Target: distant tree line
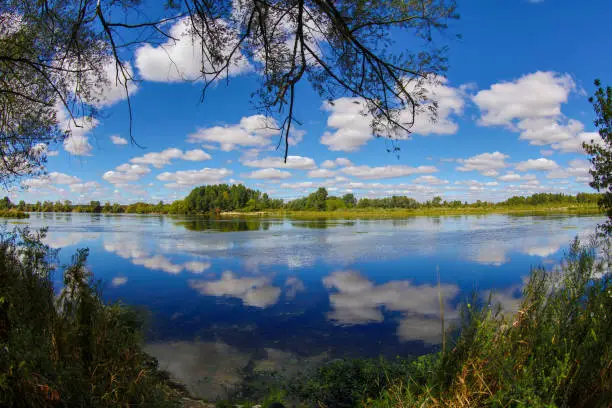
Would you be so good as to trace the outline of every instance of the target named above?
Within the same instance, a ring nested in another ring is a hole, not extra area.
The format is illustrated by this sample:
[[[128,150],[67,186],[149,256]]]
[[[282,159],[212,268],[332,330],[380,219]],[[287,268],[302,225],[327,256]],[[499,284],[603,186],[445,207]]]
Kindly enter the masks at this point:
[[[380,198],[356,198],[354,194],[348,193],[341,196],[331,196],[323,186],[309,195],[286,202],[281,199],[273,199],[266,193],[239,185],[220,184],[195,187],[186,198],[168,204],[161,201],[156,204],[141,202],[126,205],[107,202],[103,204],[99,201],[92,201],[88,204],[74,204],[70,201],[46,201],[26,204],[23,200],[16,204],[6,197],[0,200],[0,210],[16,209],[27,212],[84,212],[88,213],[175,214],[209,214],[233,211],[250,212],[272,210],[305,211],[332,211],[348,209],[415,209],[448,208],[452,209],[465,208],[482,208],[536,206],[596,206],[601,198],[601,194],[593,193],[579,193],[575,195],[556,193],[539,193],[528,196],[514,196],[502,202],[496,203],[478,200],[471,203],[459,200],[448,201],[439,196],[423,202],[406,196],[395,196]]]

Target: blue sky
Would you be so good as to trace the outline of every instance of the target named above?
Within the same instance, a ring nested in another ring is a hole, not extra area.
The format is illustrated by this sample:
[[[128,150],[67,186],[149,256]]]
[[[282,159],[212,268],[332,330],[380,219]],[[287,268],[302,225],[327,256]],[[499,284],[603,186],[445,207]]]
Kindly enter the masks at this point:
[[[283,151],[275,149],[279,135],[261,129],[262,117],[258,117],[250,96],[258,84],[257,74],[246,65],[233,68],[229,84],[219,83],[207,93],[206,101],[200,103],[201,83],[183,80],[197,76],[193,47],[186,41],[161,49],[148,46],[129,56],[136,77],[141,80],[131,88],[134,114],[134,136],[143,149],[129,143],[128,108],[119,89],[103,90],[104,101],[99,119],[76,130],[64,144],[48,147],[52,154],[47,163],[47,177],[25,180],[11,195],[13,200],[71,200],[76,203],[96,200],[126,203],[137,201],[171,201],[185,196],[194,186],[219,183],[242,183],[282,198],[298,197],[324,185],[333,194],[352,192],[359,196],[407,195],[422,200],[438,195],[450,200],[501,200],[512,195],[523,195],[538,192],[567,192],[590,191],[586,156],[580,152],[581,141],[595,138],[592,109],[587,99],[593,92],[593,80],[600,77],[604,83],[612,83],[612,56],[609,52],[608,19],[612,12],[611,1],[593,0],[579,4],[570,0],[477,0],[458,0],[461,19],[452,23],[449,33],[461,33],[461,40],[448,35],[450,69],[439,85],[427,88],[440,102],[439,120],[432,124],[426,116],[418,117],[411,140],[400,140],[400,157],[387,153],[388,141],[372,138],[367,121],[357,113],[358,107],[351,99],[340,100],[332,107],[323,103],[307,84],[298,88],[296,115],[303,125],[293,138],[288,165],[281,162]],[[164,57],[168,51],[181,71],[180,77]],[[397,47],[409,40],[397,37]]]

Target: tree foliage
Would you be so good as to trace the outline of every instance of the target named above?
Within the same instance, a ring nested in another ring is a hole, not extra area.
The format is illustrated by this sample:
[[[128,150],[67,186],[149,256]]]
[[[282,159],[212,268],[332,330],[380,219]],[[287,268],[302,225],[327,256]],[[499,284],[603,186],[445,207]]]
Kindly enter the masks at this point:
[[[0,0],[0,124],[1,179],[39,172],[44,163],[47,145],[62,140],[77,128],[87,126],[103,103],[104,88],[114,83],[124,88],[127,95],[131,121],[129,86],[135,79],[127,61],[142,44],[160,45],[167,41],[177,41],[170,28],[175,24],[184,24],[188,29],[188,36],[201,56],[200,67],[203,98],[207,88],[221,79],[228,79],[230,69],[238,64],[249,65],[262,81],[254,101],[262,112],[275,119],[266,123],[279,129],[287,153],[290,133],[298,122],[295,113],[297,85],[305,80],[327,101],[343,96],[359,97],[363,102],[364,114],[371,115],[373,132],[379,136],[407,136],[418,109],[436,110],[435,101],[424,100],[423,86],[426,79],[435,81],[446,68],[444,49],[435,42],[436,32],[445,29],[448,20],[456,18],[455,0],[373,0],[369,1],[295,0],[166,0],[163,8],[154,2],[135,0]],[[401,32],[407,40],[398,52],[393,40]]]
[[[593,167],[590,173],[594,180],[589,184],[596,190],[603,193],[600,202],[600,206],[607,211],[609,219],[608,223],[601,227],[608,233],[612,233],[612,87],[603,87],[600,81],[596,79],[595,84],[597,88],[594,96],[588,99],[593,105],[596,116],[594,123],[598,130],[600,136],[603,141],[601,144],[594,142],[584,144],[584,148],[590,156],[590,161]]]

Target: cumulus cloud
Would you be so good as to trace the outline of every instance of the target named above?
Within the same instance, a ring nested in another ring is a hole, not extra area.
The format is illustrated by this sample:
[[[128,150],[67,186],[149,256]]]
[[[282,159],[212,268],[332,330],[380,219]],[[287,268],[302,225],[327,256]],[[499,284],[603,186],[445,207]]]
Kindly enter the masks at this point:
[[[169,148],[159,152],[154,152],[148,153],[142,156],[130,159],[130,162],[137,164],[147,165],[151,165],[157,168],[161,168],[170,164],[173,159],[181,159],[191,161],[201,161],[210,160],[212,157],[207,153],[198,149],[185,152],[176,148]]]
[[[344,97],[331,102],[326,102],[322,108],[330,114],[327,122],[327,126],[334,129],[333,131],[326,131],[322,136],[320,140],[322,144],[328,146],[329,150],[336,151],[355,151],[365,144],[373,137],[370,125],[372,120],[368,115],[364,115],[365,103],[358,98]]]
[[[129,95],[134,94],[138,89],[136,83],[128,79],[126,83],[122,74],[117,72],[117,66],[114,59],[109,58],[103,66],[104,81],[92,88],[92,95],[94,98],[91,102],[96,108],[102,108],[111,106],[118,102],[127,98],[126,89]],[[122,61],[128,78],[133,77],[133,69],[129,61]]]
[[[240,299],[245,305],[263,308],[268,307],[277,303],[281,292],[280,288],[271,285],[270,277],[246,277],[240,278],[230,271],[223,272],[220,280],[214,281],[199,281],[193,280],[189,281],[190,287],[205,295],[216,296],[220,297],[224,296],[236,298]]]
[[[575,159],[568,162],[568,167],[564,168],[557,167],[552,169],[547,174],[546,179],[565,179],[575,177],[577,181],[583,183],[588,182],[592,179],[590,175],[591,165],[588,161],[580,159]]]
[[[75,193],[82,194],[90,194],[99,190],[100,188],[100,184],[94,181],[87,181],[89,182],[82,183],[78,183],[70,184],[69,187],[70,191]]]
[[[460,90],[450,87],[445,77],[432,77],[426,81],[412,82],[407,85],[408,90],[414,94],[420,106],[417,110],[413,125],[410,129],[412,133],[421,135],[440,134],[451,134],[456,133],[458,126],[452,117],[462,113],[464,102],[464,98]],[[330,114],[327,124],[332,130],[325,132],[321,138],[321,143],[328,146],[329,150],[336,151],[356,151],[374,137],[371,128],[372,117],[367,112],[365,103],[361,98],[343,97],[330,102],[325,102],[322,108]],[[413,122],[412,109],[407,109],[399,113],[399,122],[404,123]],[[434,105],[434,100],[437,104],[437,116],[433,119],[430,112]],[[409,134],[401,135],[383,135],[401,139],[409,138]]]
[[[196,185],[217,183],[232,174],[232,171],[224,168],[204,168],[200,170],[188,170],[173,172],[164,172],[158,175],[157,179],[161,181],[168,182],[167,187],[191,187]]]
[[[258,170],[247,174],[243,176],[250,179],[285,179],[291,177],[291,173],[289,172],[276,169],[272,168],[267,168],[265,169]]]
[[[530,159],[516,164],[515,168],[519,171],[524,172],[532,170],[539,171],[550,171],[558,168],[558,164],[554,161],[549,159],[543,158],[536,159]]]
[[[377,167],[372,167],[365,165],[360,166],[349,166],[341,169],[342,172],[351,176],[364,179],[381,179],[394,178],[417,174],[435,173],[439,170],[433,166],[423,166],[413,167],[402,165],[393,165]]]
[[[321,165],[322,168],[329,169],[334,168],[338,166],[348,166],[352,165],[352,163],[349,159],[345,158],[338,158],[334,160],[325,160]]]
[[[504,82],[492,85],[490,89],[478,92],[473,98],[474,102],[478,105],[482,113],[480,123],[485,126],[502,125],[519,132],[520,138],[535,146],[550,145],[554,149],[564,152],[572,152],[583,153],[582,142],[591,142],[602,143],[601,137],[595,132],[584,132],[584,126],[580,121],[566,118],[561,111],[561,105],[567,102],[569,94],[575,90],[576,86],[572,78],[567,74],[560,74],[552,72],[537,72],[524,76],[513,82]]]
[[[287,158],[286,163],[283,157],[268,157],[252,160],[247,160],[242,162],[243,165],[248,167],[265,168],[284,168],[288,169],[311,170],[316,168],[316,163],[311,157],[293,156],[288,155]]]
[[[507,167],[505,160],[509,158],[509,156],[498,151],[491,153],[484,153],[465,159],[458,159],[457,162],[462,165],[455,169],[462,172],[477,171],[486,176],[492,177],[497,175],[499,170]]]
[[[64,109],[60,108],[57,115],[58,123],[60,128],[68,132],[68,136],[63,142],[64,149],[71,154],[78,156],[91,156],[92,146],[89,142],[88,135],[99,123],[97,119],[86,117],[81,117],[72,119],[68,117]]]
[[[412,133],[425,136],[432,134],[453,134],[457,132],[458,126],[453,117],[462,113],[465,101],[464,96],[461,90],[448,86],[448,82],[447,78],[438,76],[432,76],[431,79],[422,83],[420,91],[416,93],[418,96],[417,101],[420,105],[414,120],[414,125],[409,129]],[[400,116],[400,121],[407,123],[412,122],[412,114],[411,110],[405,110]],[[437,104],[436,117],[431,117],[429,113],[434,106],[434,100]],[[408,90],[416,90],[409,83]]]
[[[535,175],[527,174],[520,174],[512,172],[509,172],[497,178],[499,181],[507,182],[526,181],[535,180],[536,176]]]
[[[116,145],[127,145],[128,143],[127,139],[124,138],[117,135],[111,135],[110,138],[112,143]]]
[[[317,169],[308,172],[307,175],[310,178],[330,178],[335,176],[337,172],[327,169]]]
[[[136,181],[138,180],[151,171],[148,167],[137,164],[127,164],[127,163],[116,167],[114,171],[113,170],[105,172],[102,177],[103,179],[116,186],[126,186],[130,182]]]
[[[135,63],[141,77],[145,80],[163,82],[176,82],[203,79],[202,69],[204,64],[204,70],[210,72],[213,68],[207,55],[202,53],[203,48],[200,39],[193,39],[190,33],[190,18],[182,18],[173,25],[169,31],[170,36],[174,38],[157,47],[146,44],[136,50],[135,55]],[[230,65],[226,73],[230,76],[238,75],[251,69],[248,63],[244,57],[238,56]],[[226,50],[228,54],[233,46],[232,41],[228,41]],[[219,79],[225,78],[225,72]]]
[[[204,143],[209,142],[218,143],[222,151],[231,151],[238,147],[263,147],[268,146],[271,142],[270,137],[279,135],[280,131],[276,122],[273,118],[266,117],[262,115],[255,115],[242,118],[239,124],[227,126],[216,126],[208,128],[201,128],[195,133],[189,135],[187,141],[191,143]]]
[[[489,89],[480,91],[473,97],[473,101],[477,104],[482,113],[480,121],[484,125],[511,125],[514,120],[518,119],[555,117],[561,114],[560,105],[568,100],[569,93],[575,89],[575,84],[570,75],[539,71],[524,76],[513,82],[505,82],[494,84]]]
[[[423,176],[417,177],[414,181],[415,183],[419,183],[433,185],[442,185],[450,183],[446,180],[439,179],[438,177],[429,175],[425,175],[427,176]]]

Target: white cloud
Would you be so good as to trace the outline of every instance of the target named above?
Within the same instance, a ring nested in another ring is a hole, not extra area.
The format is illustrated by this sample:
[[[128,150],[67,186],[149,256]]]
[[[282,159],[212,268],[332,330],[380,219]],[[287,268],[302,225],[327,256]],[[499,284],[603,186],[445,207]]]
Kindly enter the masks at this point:
[[[441,185],[450,183],[446,180],[439,179],[438,177],[429,175],[424,175],[426,176],[421,176],[416,178],[414,181],[415,183],[419,183],[433,185]]]
[[[127,139],[121,137],[117,135],[111,135],[110,138],[112,143],[116,145],[127,145],[128,143]]]
[[[77,193],[81,194],[92,193],[100,189],[100,184],[94,181],[87,181],[89,182],[71,184],[69,187],[71,192]]]
[[[164,172],[156,176],[158,180],[170,183],[169,187],[189,187],[197,185],[206,184],[217,183],[226,177],[232,174],[232,171],[224,168],[204,168],[200,170],[190,170],[178,171],[173,173],[169,172]]]
[[[334,160],[325,160],[321,165],[322,168],[331,169],[329,168],[334,168],[338,166],[348,166],[352,165],[352,163],[349,159],[345,158],[338,158]]]
[[[336,172],[331,170],[325,169],[318,169],[310,171],[309,171],[307,175],[310,178],[328,178],[336,176]]]
[[[311,170],[316,168],[316,163],[312,158],[299,156],[287,156],[286,164],[283,157],[266,157],[258,159],[245,161],[241,164],[248,167],[265,168],[284,168],[288,169]]]
[[[270,137],[279,135],[280,131],[276,122],[273,118],[268,118],[262,115],[255,115],[247,117],[243,117],[239,124],[228,126],[216,126],[209,128],[204,128],[200,129],[195,133],[189,135],[187,141],[191,143],[213,142],[218,143],[222,151],[230,151],[240,146],[255,147],[261,147],[268,146],[271,142]]]
[[[116,167],[115,171],[108,171],[103,174],[102,178],[112,184],[119,186],[124,186],[131,182],[138,180],[151,171],[148,167],[137,164],[127,164],[127,163]]]
[[[60,128],[61,128],[69,132],[68,137],[63,141],[64,149],[71,154],[78,156],[91,156],[91,152],[93,148],[88,139],[88,133],[96,127],[100,123],[96,119],[84,117],[69,119],[63,108],[58,111],[58,120]]]
[[[479,91],[473,98],[482,111],[481,124],[486,126],[499,125],[504,125],[520,133],[520,139],[527,140],[530,144],[538,146],[549,145],[554,149],[564,152],[584,153],[581,143],[593,141],[601,143],[601,137],[596,132],[584,132],[584,124],[577,120],[565,118],[561,111],[561,105],[567,102],[569,94],[576,89],[574,81],[569,75],[550,72],[538,72],[520,77],[517,81],[495,84],[488,90]],[[542,155],[552,155],[551,150],[543,150]]]
[[[209,73],[213,68],[207,55],[202,53],[203,46],[200,39],[192,38],[189,18],[183,18],[170,27],[169,34],[177,40],[170,39],[165,43],[157,47],[146,44],[136,50],[135,55],[135,63],[142,78],[150,81],[169,82],[189,81],[203,79],[202,68]],[[231,63],[228,70],[229,76],[235,76],[250,70],[250,66],[244,57],[240,56]],[[233,46],[234,39],[227,42],[227,53]],[[224,78],[226,74],[222,74],[219,79]]]
[[[535,180],[536,176],[529,174],[520,174],[512,172],[510,172],[498,177],[498,180],[506,182],[511,182],[525,180],[523,181]]]
[[[461,91],[447,85],[448,81],[445,77],[436,76],[432,76],[431,79],[421,84],[421,89],[417,91],[419,107],[413,125],[410,129],[412,133],[420,135],[441,134],[452,134],[456,133],[458,129],[458,125],[453,121],[452,116],[461,114],[464,106],[464,97]],[[412,110],[404,110],[400,116],[400,121],[407,123],[412,121]],[[433,101],[436,101],[437,107],[435,118],[430,117],[429,111],[434,107]],[[414,91],[415,87],[408,84],[408,90]]]
[[[530,159],[516,164],[515,168],[519,171],[524,172],[532,170],[539,171],[549,171],[558,168],[558,164],[554,161],[549,159],[543,158],[536,159]]]
[[[462,165],[456,168],[460,172],[477,171],[486,176],[496,176],[499,170],[508,166],[505,161],[509,156],[498,151],[491,153],[484,153],[465,159],[459,159],[456,161]]]
[[[351,166],[340,169],[344,173],[358,178],[367,179],[379,179],[394,178],[416,174],[424,174],[438,172],[437,168],[433,166],[425,166],[411,167],[403,165],[391,165],[379,167],[372,167],[365,165],[359,166]]]
[[[200,149],[195,149],[193,150],[185,151],[181,158],[184,160],[189,161],[202,161],[209,160],[212,158],[209,154],[204,151]]]
[[[276,169],[272,168],[268,168],[266,169],[261,169],[247,174],[243,176],[250,179],[285,179],[291,177],[291,173],[289,172]]]
[[[577,182],[590,182],[591,180],[590,171],[592,167],[588,161],[580,159],[575,159],[567,163],[570,165],[566,168],[554,168],[545,176],[549,179],[565,179],[575,177]]]
[[[363,113],[366,105],[358,98],[345,97],[337,99],[332,103],[328,102],[324,103],[323,109],[330,113],[327,123],[328,127],[335,129],[333,132],[328,131],[324,133],[320,140],[322,144],[327,145],[330,151],[356,151],[373,137],[371,127],[371,118]]]
[[[181,159],[191,161],[201,161],[210,160],[211,156],[205,152],[199,149],[188,151],[184,153],[182,150],[175,148],[169,148],[159,152],[154,152],[148,153],[142,156],[130,159],[130,162],[138,164],[151,165],[157,168],[161,168],[170,164],[173,159]]]
[[[429,79],[424,81],[408,83],[407,88],[415,97],[420,106],[417,110],[413,125],[410,131],[415,134],[423,135],[438,134],[451,134],[456,133],[458,126],[450,116],[462,113],[464,102],[462,92],[455,88],[449,87],[446,78],[433,76]],[[344,97],[324,104],[323,109],[331,113],[326,124],[334,130],[325,132],[321,138],[321,143],[328,146],[329,150],[336,151],[356,151],[373,137],[371,126],[372,118],[370,114],[366,113],[365,103],[361,98]],[[412,122],[412,109],[407,109],[399,113],[399,122],[406,124]],[[398,139],[409,139],[409,134],[382,135]],[[437,103],[437,115],[434,121],[431,115],[431,110],[434,105],[434,99]]]
[[[273,305],[278,301],[281,292],[280,288],[271,286],[269,277],[248,277],[238,278],[232,271],[223,272],[220,280],[214,281],[197,281],[193,280],[189,281],[190,287],[205,295],[216,296],[226,296],[240,299],[245,305],[263,308]]]
[[[514,120],[555,117],[561,114],[560,105],[568,100],[569,93],[575,89],[575,83],[568,74],[561,75],[553,72],[543,72],[539,71],[524,76],[513,82],[505,82],[493,84],[490,89],[480,91],[472,98],[482,111],[481,122],[484,126],[499,125],[512,125]]]
[[[114,59],[109,58],[103,67],[104,79],[99,85],[93,87],[92,92],[93,99],[92,104],[98,108],[108,107],[118,102],[127,98],[126,92],[125,81],[122,74],[117,75],[117,67]],[[135,81],[127,80],[127,91],[131,97],[138,89]],[[122,61],[128,78],[133,77],[133,71],[130,61]]]
[[[75,176],[68,175],[64,173],[54,172],[48,174],[48,176],[50,180],[53,184],[66,184],[68,185],[80,182],[82,180],[81,179]]]

